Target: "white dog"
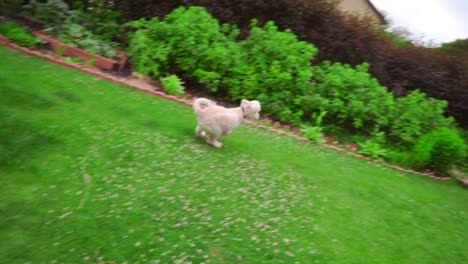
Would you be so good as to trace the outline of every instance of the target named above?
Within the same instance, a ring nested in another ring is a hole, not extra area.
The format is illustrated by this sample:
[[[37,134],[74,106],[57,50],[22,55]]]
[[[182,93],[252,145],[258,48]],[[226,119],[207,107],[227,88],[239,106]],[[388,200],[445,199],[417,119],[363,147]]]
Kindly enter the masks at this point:
[[[207,143],[217,148],[222,147],[222,143],[218,141],[219,138],[228,135],[239,127],[244,117],[251,120],[258,120],[261,107],[260,102],[255,100],[251,101],[244,99],[241,102],[240,106],[235,108],[226,108],[218,105],[214,102],[205,98],[198,98],[193,103],[193,108],[197,116],[198,122],[195,132],[196,136],[203,138],[205,138]]]

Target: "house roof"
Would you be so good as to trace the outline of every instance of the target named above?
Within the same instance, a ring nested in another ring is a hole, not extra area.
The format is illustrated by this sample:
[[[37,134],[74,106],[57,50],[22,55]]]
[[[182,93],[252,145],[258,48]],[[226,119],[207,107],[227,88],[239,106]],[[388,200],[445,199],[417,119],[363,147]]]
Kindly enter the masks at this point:
[[[382,26],[383,25],[389,24],[388,23],[385,18],[383,14],[378,10],[372,2],[373,1],[367,0],[365,0],[369,5],[374,12],[379,18],[381,22]]]

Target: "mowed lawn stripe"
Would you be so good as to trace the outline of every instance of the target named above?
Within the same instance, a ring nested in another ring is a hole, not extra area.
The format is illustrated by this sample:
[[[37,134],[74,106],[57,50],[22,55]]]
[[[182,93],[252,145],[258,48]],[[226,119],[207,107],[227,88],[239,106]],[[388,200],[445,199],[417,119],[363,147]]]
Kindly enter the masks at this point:
[[[463,263],[468,257],[467,219],[468,193],[454,182],[438,182],[425,177],[402,173],[379,165],[244,125],[222,141],[225,145],[220,149],[211,148],[194,136],[196,120],[191,108],[152,96],[0,47],[1,62],[0,67],[0,209],[1,263],[320,263]]]

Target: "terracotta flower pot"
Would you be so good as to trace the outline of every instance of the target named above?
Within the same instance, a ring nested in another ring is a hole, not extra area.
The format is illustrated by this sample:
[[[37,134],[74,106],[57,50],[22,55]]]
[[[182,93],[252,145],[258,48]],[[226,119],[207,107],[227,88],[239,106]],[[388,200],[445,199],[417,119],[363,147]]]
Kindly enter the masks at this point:
[[[52,37],[42,30],[33,32],[36,37],[40,38],[46,42],[49,43],[51,50],[58,54],[63,56],[80,58],[84,61],[94,60],[94,65],[100,68],[108,70],[115,70],[120,71],[124,69],[128,61],[125,55],[122,51],[117,52],[117,59],[112,59],[108,58],[98,55],[93,54],[79,48],[69,46],[66,44]]]

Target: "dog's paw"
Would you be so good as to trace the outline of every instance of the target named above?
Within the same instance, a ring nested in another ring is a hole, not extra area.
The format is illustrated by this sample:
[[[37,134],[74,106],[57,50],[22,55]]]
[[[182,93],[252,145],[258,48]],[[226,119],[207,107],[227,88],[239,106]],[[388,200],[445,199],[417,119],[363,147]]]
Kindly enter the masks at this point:
[[[213,142],[211,145],[216,148],[221,148],[223,145],[223,143],[216,141],[217,142]]]

